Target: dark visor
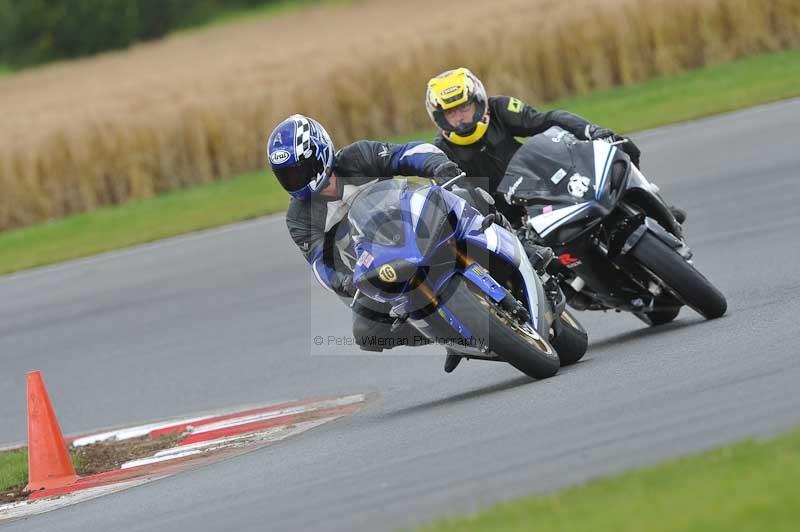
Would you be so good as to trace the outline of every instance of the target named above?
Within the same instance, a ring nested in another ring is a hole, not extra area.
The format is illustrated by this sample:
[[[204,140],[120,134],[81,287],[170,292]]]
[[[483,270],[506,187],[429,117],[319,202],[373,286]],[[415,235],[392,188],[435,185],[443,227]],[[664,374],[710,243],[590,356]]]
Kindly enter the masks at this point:
[[[316,158],[306,158],[297,163],[288,167],[274,169],[275,175],[285,190],[289,192],[294,192],[300,190],[314,180],[318,174],[322,172],[324,166],[322,161]]]

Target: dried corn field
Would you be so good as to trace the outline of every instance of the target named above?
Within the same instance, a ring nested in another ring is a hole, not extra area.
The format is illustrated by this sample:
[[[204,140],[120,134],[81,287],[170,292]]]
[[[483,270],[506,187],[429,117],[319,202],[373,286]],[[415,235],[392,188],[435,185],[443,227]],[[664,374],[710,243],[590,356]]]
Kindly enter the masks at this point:
[[[430,76],[453,66],[468,66],[483,79],[491,93],[510,93],[539,104],[566,95],[635,82],[761,52],[800,46],[800,3],[796,0],[604,0],[461,0],[456,14],[445,4],[417,0],[372,0],[315,9],[174,36],[164,41],[81,61],[56,64],[0,80],[0,229],[6,229],[208,181],[260,167],[264,162],[262,144],[271,126],[290,113],[305,112],[322,120],[339,145],[360,137],[382,137],[430,126],[423,104],[424,85]]]

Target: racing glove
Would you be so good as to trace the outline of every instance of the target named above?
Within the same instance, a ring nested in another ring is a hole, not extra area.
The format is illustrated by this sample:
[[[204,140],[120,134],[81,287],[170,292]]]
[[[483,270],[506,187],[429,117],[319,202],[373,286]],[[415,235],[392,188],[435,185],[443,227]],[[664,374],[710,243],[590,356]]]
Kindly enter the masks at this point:
[[[338,284],[339,286],[335,287],[334,290],[341,295],[348,297],[353,297],[357,290],[353,282],[351,274],[339,274]]]
[[[632,162],[638,167],[640,167],[640,163],[641,151],[635,143],[628,137],[618,135],[608,128],[602,128],[595,126],[587,126],[584,133],[587,140],[608,139],[613,142],[626,141],[618,146],[623,151],[628,154]]]
[[[462,174],[462,171],[457,164],[451,161],[443,163],[436,167],[432,176],[437,184],[441,184]]]
[[[613,130],[606,128],[602,128],[595,125],[588,125],[585,127],[584,134],[586,140],[594,140],[603,139],[611,137],[617,137]]]

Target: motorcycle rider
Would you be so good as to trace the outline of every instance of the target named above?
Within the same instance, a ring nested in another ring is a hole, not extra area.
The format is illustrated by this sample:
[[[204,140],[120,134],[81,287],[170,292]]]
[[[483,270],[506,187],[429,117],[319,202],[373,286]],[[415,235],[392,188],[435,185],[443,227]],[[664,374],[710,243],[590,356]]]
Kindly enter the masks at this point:
[[[516,98],[507,96],[488,96],[481,81],[467,68],[458,68],[441,73],[429,80],[426,95],[426,107],[428,114],[439,130],[434,143],[473,180],[473,184],[485,188],[494,196],[498,209],[509,218],[518,218],[521,213],[511,208],[502,196],[496,194],[496,190],[504,175],[508,163],[521,145],[514,137],[527,137],[542,133],[555,125],[583,140],[605,139],[624,140],[609,129],[600,127],[577,115],[563,110],[540,112]],[[618,146],[629,155],[634,165],[639,166],[641,152],[630,139]],[[684,223],[686,216],[684,210],[670,207],[678,223]]]
[[[442,181],[458,176],[463,172],[442,151],[429,143],[411,142],[402,145],[368,140],[357,141],[335,152],[332,140],[322,125],[312,118],[297,114],[284,119],[272,132],[267,143],[267,157],[275,176],[292,198],[285,218],[290,235],[310,265],[317,280],[326,288],[343,298],[352,299],[356,293],[350,272],[337,271],[334,258],[336,233],[340,222],[346,218],[351,202],[360,189],[379,180],[392,178],[397,175],[430,177]],[[356,342],[362,350],[379,351],[399,345],[411,345],[425,343],[407,323],[391,331],[394,318],[389,316],[390,306],[359,296],[353,303],[353,332]]]

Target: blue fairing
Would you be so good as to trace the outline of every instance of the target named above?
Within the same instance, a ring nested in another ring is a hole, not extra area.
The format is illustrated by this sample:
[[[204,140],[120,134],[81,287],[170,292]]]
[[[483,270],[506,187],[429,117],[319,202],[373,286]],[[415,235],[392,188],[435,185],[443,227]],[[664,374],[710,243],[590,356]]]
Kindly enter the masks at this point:
[[[461,275],[496,301],[501,301],[508,293],[486,270],[474,262],[459,268],[453,254],[451,269],[446,261],[447,250],[457,248],[459,242],[469,248],[480,247],[519,269],[523,252],[516,236],[496,225],[491,225],[484,233],[479,230],[484,217],[460,197],[437,186],[411,186],[404,180],[396,179],[377,183],[368,191],[354,201],[348,217],[356,262],[353,272],[354,283],[364,294],[373,299],[390,303],[393,307],[408,310],[408,292],[411,288],[409,281],[425,272],[424,283],[432,288],[433,294],[439,294],[454,274]],[[446,302],[440,302],[437,310],[459,334],[470,339],[472,335],[459,318],[448,309]],[[537,289],[526,286],[531,314],[536,314]],[[535,282],[525,277],[525,284]]]
[[[506,297],[506,292],[491,276],[488,271],[479,265],[475,264],[464,269],[463,275],[475,285],[479,287],[497,302],[501,301]]]

